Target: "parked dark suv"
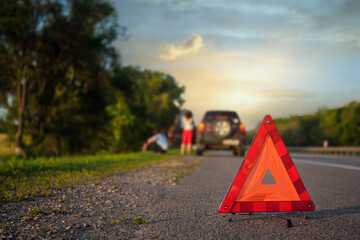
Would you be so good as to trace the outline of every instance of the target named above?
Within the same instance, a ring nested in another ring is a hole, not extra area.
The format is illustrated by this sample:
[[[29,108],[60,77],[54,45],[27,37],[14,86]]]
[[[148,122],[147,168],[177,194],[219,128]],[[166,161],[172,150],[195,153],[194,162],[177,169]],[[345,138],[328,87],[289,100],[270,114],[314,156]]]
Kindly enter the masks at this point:
[[[197,155],[201,155],[205,149],[232,149],[235,156],[244,156],[245,150],[245,137],[246,135],[244,126],[241,122],[239,117],[237,113],[233,111],[207,111],[204,116],[197,129],[196,140],[196,149]]]

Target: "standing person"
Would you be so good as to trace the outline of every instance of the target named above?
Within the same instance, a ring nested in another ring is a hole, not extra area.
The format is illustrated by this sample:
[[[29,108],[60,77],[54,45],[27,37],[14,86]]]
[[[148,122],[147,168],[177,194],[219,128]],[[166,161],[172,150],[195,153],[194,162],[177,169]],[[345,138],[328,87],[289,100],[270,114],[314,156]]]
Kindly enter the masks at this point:
[[[181,155],[184,155],[185,151],[185,146],[187,143],[187,154],[190,155],[191,153],[191,148],[193,133],[193,121],[192,114],[189,110],[183,118],[183,120],[184,126],[182,134],[181,153]]]
[[[168,149],[168,141],[165,135],[166,134],[160,133],[159,128],[156,127],[153,132],[154,135],[147,140],[142,147],[142,151],[146,151],[149,149],[157,153],[165,153]]]

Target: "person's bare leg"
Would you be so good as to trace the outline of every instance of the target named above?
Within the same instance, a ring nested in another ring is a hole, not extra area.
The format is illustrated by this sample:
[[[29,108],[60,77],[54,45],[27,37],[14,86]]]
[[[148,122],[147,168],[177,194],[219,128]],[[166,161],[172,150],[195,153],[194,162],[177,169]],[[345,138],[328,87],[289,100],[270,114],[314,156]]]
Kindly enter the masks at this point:
[[[181,146],[181,155],[184,155],[185,148],[185,144],[182,143]]]
[[[191,145],[192,147],[191,143],[187,145],[187,151],[188,155],[191,155]]]
[[[147,149],[147,145],[149,144],[145,143],[142,147],[142,151],[145,152]]]

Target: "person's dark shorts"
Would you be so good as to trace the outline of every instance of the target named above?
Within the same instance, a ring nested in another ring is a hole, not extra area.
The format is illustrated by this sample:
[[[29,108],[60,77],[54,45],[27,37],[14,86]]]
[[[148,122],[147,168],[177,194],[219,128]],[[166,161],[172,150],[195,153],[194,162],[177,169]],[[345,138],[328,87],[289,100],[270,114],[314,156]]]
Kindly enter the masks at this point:
[[[163,150],[160,145],[158,145],[155,141],[153,142],[152,142],[148,145],[148,149],[153,151],[157,153],[163,153],[167,152]]]

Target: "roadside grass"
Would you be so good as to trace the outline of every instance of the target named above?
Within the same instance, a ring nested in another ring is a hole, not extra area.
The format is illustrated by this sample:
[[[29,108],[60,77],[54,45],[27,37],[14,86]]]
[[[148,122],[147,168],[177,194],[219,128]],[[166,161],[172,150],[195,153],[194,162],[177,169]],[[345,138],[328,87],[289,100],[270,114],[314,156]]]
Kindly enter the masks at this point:
[[[7,138],[7,134],[3,133],[0,133],[0,157],[4,158],[5,157],[9,157],[14,154],[15,148],[15,144],[13,143],[8,142]]]
[[[8,225],[7,224],[8,223],[3,224],[1,227],[1,231],[3,235],[7,235],[11,234],[11,230],[10,230]]]
[[[57,214],[61,214],[64,213],[65,210],[61,208],[57,208],[55,209],[51,209],[51,211]]]
[[[118,172],[124,172],[152,165],[156,162],[165,160],[179,155],[179,149],[170,149],[166,154],[160,155],[150,152],[141,153],[143,152],[111,155],[98,155],[62,157],[39,157],[27,159],[14,156],[0,160],[0,201],[19,201],[27,199],[34,199],[35,197],[44,196],[49,197],[53,190],[59,190],[63,188],[70,187],[81,184],[99,183],[103,177],[115,174]]]
[[[29,216],[30,216],[34,217],[43,215],[45,212],[44,207],[42,206],[38,206],[36,205],[31,208],[29,210],[27,214]]]
[[[51,230],[49,226],[41,226],[40,229],[41,232],[46,233],[50,231]]]
[[[173,161],[170,166],[165,163],[163,165],[164,168],[168,171],[172,172],[175,175],[171,178],[173,179],[164,179],[165,182],[168,182],[169,180],[173,182],[176,182],[190,174],[200,165],[203,160],[202,158],[194,162],[190,161],[190,162],[185,161],[187,160],[177,161]]]
[[[119,225],[120,223],[120,221],[111,219],[110,220],[111,225]]]
[[[148,223],[146,219],[144,217],[140,216],[136,216],[134,219],[134,223],[137,225],[146,224]]]

